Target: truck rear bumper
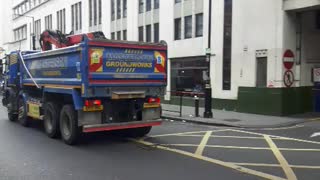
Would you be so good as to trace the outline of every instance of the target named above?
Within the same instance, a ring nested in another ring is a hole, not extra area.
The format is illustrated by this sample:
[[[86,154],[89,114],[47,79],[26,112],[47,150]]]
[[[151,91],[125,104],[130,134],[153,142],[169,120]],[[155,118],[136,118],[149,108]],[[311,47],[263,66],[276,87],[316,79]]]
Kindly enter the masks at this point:
[[[160,120],[144,121],[138,121],[132,122],[118,123],[106,124],[88,125],[83,126],[82,132],[83,131],[85,133],[96,132],[105,131],[109,131],[125,129],[136,128],[146,127],[153,126],[158,126],[162,124],[162,120],[158,119]]]

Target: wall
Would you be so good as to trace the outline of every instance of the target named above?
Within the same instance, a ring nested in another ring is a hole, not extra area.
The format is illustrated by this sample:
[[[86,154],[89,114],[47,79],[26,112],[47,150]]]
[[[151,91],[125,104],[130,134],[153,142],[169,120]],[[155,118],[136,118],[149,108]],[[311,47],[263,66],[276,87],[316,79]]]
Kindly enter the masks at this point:
[[[231,91],[222,91],[222,52],[223,42],[222,38],[223,32],[223,0],[218,0],[214,2],[213,9],[214,15],[213,34],[214,32],[213,43],[214,51],[216,55],[214,59],[214,88],[213,90],[214,98],[237,99],[238,93],[238,87],[244,86],[247,87],[256,87],[256,58],[255,54],[257,50],[268,49],[268,82],[274,86],[278,87],[281,86],[278,82],[281,78],[281,74],[278,72],[281,67],[279,61],[279,57],[282,45],[282,27],[281,22],[282,2],[277,0],[270,0],[258,1],[254,0],[238,1],[234,0],[233,5],[232,56],[232,82]]]
[[[317,29],[316,26],[315,12],[313,11],[302,12],[302,53],[301,74],[301,86],[310,86],[313,84],[311,80],[311,72],[312,68],[316,67],[320,67],[320,54],[319,50],[320,34],[320,29]]]
[[[294,10],[310,8],[314,8],[315,6],[319,6],[320,4],[319,0],[284,0],[284,10]]]

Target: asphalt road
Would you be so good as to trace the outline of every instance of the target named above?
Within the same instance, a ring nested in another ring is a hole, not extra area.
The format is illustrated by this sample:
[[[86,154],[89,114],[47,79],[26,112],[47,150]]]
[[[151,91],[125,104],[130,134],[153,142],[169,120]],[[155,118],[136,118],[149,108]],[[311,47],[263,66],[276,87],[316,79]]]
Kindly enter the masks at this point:
[[[320,123],[308,124],[302,126],[279,129],[270,129],[262,130],[213,127],[173,122],[165,122],[163,126],[154,128],[148,137],[141,139],[126,139],[109,135],[105,133],[91,134],[84,136],[81,144],[74,146],[65,145],[61,140],[50,139],[44,134],[41,122],[33,122],[31,128],[25,128],[16,123],[9,122],[4,108],[0,107],[0,180],[88,180],[142,180],[146,179],[161,180],[167,179],[171,180],[189,180],[199,179],[203,180],[222,179],[235,179],[239,180],[262,179],[320,179],[320,139],[316,137],[311,139],[310,135],[320,129]]]

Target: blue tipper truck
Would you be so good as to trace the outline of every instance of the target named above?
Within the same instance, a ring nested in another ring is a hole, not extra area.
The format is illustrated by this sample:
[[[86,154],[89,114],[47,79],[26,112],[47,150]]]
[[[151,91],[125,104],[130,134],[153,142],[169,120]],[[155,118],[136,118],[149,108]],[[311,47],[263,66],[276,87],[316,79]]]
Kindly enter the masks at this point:
[[[30,120],[43,120],[44,128],[47,135],[52,138],[60,137],[68,144],[75,144],[79,138],[79,134],[103,131],[117,131],[129,136],[137,137],[147,135],[153,126],[161,125],[161,112],[160,97],[164,95],[167,79],[167,43],[148,43],[93,39],[83,38],[82,42],[76,45],[48,51],[13,51],[6,57],[6,83],[2,101],[7,108],[9,121],[17,121],[24,126],[28,126]]]

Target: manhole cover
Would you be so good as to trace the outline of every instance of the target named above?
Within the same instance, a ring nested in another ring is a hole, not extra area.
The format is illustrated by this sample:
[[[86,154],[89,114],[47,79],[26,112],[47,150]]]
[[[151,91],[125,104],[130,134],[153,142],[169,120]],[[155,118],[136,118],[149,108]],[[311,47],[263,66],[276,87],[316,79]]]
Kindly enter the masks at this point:
[[[233,122],[237,122],[242,120],[236,119],[224,119],[224,121]]]

